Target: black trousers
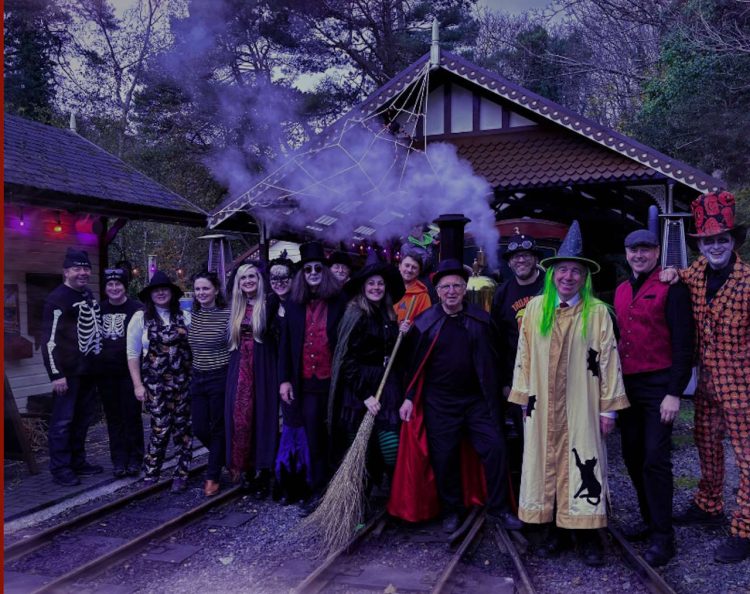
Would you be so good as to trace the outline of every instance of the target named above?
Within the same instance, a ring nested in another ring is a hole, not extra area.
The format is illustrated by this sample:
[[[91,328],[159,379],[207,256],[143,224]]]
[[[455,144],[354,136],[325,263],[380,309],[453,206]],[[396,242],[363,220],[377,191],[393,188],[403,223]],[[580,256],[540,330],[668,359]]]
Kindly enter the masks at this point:
[[[314,494],[320,494],[325,487],[330,477],[330,468],[328,462],[328,436],[326,426],[327,415],[328,395],[331,379],[321,380],[313,378],[302,382],[301,409],[304,427],[310,453],[311,473],[311,488]]]
[[[435,474],[438,493],[443,511],[447,513],[460,511],[463,507],[460,461],[460,445],[462,438],[466,435],[482,461],[486,478],[488,494],[487,509],[490,515],[508,511],[507,492],[508,485],[506,448],[501,427],[492,417],[488,404],[482,396],[449,395],[426,392],[424,396],[424,419],[431,465]]]
[[[637,494],[641,513],[644,521],[656,535],[672,536],[672,517],[673,479],[671,457],[671,442],[672,424],[663,424],[660,419],[660,405],[666,393],[668,377],[666,371],[624,376],[625,385],[630,407],[619,412],[623,458]]]
[[[94,375],[66,376],[68,391],[64,394],[54,394],[52,410],[48,433],[48,441],[50,456],[49,468],[52,474],[62,474],[70,472],[86,463],[85,446],[86,435],[94,414],[95,382]]]
[[[209,451],[206,476],[207,480],[219,481],[226,457],[225,412],[225,404],[226,382],[228,366],[217,370],[201,371],[193,369],[190,386],[191,414],[193,433]]]
[[[107,425],[110,447],[111,461],[115,469],[124,469],[131,467],[140,469],[143,461],[144,451],[144,437],[142,415],[142,403],[135,398],[133,384],[129,374],[113,374],[98,376],[97,381],[99,393],[103,406]]]

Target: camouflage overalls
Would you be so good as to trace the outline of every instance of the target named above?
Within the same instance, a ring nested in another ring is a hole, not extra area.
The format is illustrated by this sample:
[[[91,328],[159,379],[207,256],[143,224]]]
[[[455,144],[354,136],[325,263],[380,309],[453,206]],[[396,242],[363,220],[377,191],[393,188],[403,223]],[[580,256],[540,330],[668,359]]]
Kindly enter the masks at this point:
[[[162,325],[155,318],[144,322],[149,342],[148,351],[142,361],[142,378],[147,391],[145,403],[147,412],[151,415],[151,432],[149,445],[144,460],[144,470],[147,477],[158,478],[171,434],[177,451],[178,462],[174,473],[175,477],[186,478],[192,455],[192,434],[190,424],[190,404],[188,396],[192,356],[187,336],[188,331],[183,315],[179,315],[167,325]]]

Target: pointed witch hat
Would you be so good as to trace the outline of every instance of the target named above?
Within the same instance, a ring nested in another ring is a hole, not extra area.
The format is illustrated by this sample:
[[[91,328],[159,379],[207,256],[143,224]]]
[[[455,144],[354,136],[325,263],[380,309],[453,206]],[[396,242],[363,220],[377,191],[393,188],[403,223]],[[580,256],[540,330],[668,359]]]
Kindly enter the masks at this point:
[[[591,274],[595,274],[600,271],[600,267],[598,263],[588,258],[584,257],[583,242],[580,227],[578,221],[574,219],[562,243],[555,256],[544,259],[540,264],[545,268],[563,261],[574,261],[582,263],[589,268]]]

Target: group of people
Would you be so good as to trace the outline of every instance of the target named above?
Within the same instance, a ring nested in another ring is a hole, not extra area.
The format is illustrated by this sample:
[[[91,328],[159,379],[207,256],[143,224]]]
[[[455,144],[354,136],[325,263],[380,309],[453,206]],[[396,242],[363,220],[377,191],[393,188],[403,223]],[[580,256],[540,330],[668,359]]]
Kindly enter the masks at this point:
[[[729,539],[714,553],[718,562],[737,562],[750,557],[750,379],[750,269],[733,250],[744,240],[745,228],[734,223],[734,197],[724,193],[701,196],[693,203],[700,256],[686,271],[660,270],[658,236],[643,228],[626,236],[624,249],[631,276],[617,288],[613,309],[594,297],[591,280],[600,264],[584,255],[580,228],[575,220],[556,254],[541,261],[534,238],[519,233],[511,238],[504,256],[514,275],[499,287],[490,313],[466,301],[468,272],[459,259],[444,258],[428,278],[420,250],[403,249],[398,268],[372,259],[356,272],[344,253],[327,258],[320,242],[302,244],[298,266],[285,258],[266,262],[243,262],[230,276],[225,300],[217,276],[207,271],[194,276],[191,312],[180,309],[181,289],[158,270],[135,302],[127,296],[127,273],[118,269],[105,270],[107,300],[98,305],[87,288],[91,267],[85,252],[69,250],[64,263],[64,283],[47,298],[45,360],[56,393],[50,430],[50,468],[56,481],[67,486],[103,469],[87,462],[83,448],[94,386],[98,384],[107,420],[115,476],[145,474],[145,481],[158,481],[170,436],[178,450],[172,490],[185,490],[194,434],[209,451],[204,493],[208,497],[220,492],[222,467],[262,498],[273,489],[280,500],[302,503],[302,515],[313,511],[366,414],[376,417],[368,457],[368,483],[390,485],[388,513],[413,523],[441,516],[445,532],[455,532],[470,505],[485,504],[488,516],[508,529],[538,525],[538,555],[556,555],[572,532],[584,563],[598,567],[604,560],[595,530],[607,524],[606,437],[619,422],[626,465],[637,494],[643,526],[628,536],[651,541],[643,556],[653,565],[665,565],[675,554],[673,524],[723,522],[723,434],[730,436],[740,474],[740,486]],[[672,518],[671,430],[694,364],[699,365],[695,428],[702,478],[691,507]],[[523,437],[517,505],[511,484],[506,432]],[[146,451],[140,418],[142,401],[152,420]],[[400,333],[405,338],[395,360],[387,366]]]

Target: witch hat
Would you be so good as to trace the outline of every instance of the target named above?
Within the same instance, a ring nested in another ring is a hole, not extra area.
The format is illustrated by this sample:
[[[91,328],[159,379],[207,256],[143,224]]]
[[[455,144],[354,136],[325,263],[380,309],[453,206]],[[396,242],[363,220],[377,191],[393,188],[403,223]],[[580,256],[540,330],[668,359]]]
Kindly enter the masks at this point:
[[[600,267],[598,263],[588,258],[584,257],[583,242],[580,227],[578,221],[574,219],[566,235],[555,256],[544,259],[540,264],[545,268],[563,261],[576,261],[581,263],[588,267],[591,274],[595,274],[600,271]]]

